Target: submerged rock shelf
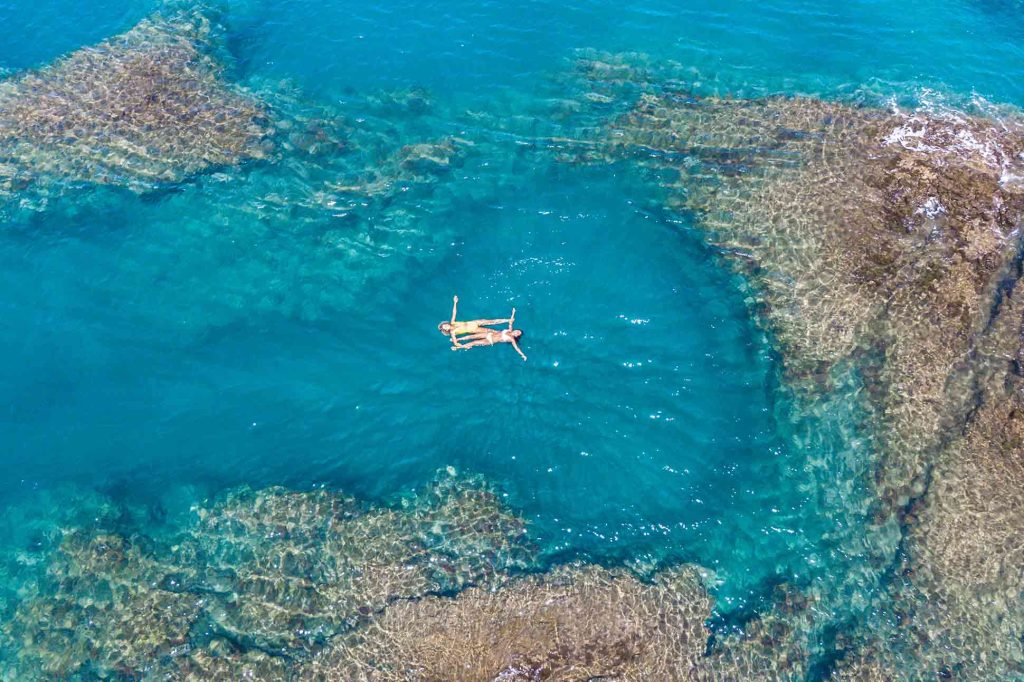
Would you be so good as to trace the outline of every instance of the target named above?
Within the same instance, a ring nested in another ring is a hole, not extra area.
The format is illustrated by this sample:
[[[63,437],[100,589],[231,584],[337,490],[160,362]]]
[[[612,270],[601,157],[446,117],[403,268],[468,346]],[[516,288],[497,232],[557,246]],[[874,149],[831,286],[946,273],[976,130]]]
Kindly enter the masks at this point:
[[[710,649],[707,623],[714,606],[699,568],[683,565],[649,575],[576,563],[540,573],[524,522],[504,509],[483,482],[442,472],[434,484],[387,507],[370,507],[331,491],[238,490],[192,510],[188,527],[170,529],[160,538],[78,527],[50,529],[50,549],[39,551],[37,580],[21,587],[22,595],[2,631],[6,675],[12,679],[238,679],[402,680],[407,679],[578,679],[582,676],[615,676],[625,679],[762,675],[781,666],[795,673],[806,658],[788,621],[805,619],[809,604],[787,588],[777,590],[772,611],[749,623],[745,635],[721,637]],[[112,526],[130,512],[108,508]]]
[[[598,141],[568,160],[579,162],[634,160],[663,178],[670,210],[690,212],[728,261],[748,275],[758,293],[754,310],[777,340],[789,385],[811,401],[836,389],[835,379],[850,367],[861,376],[874,434],[875,525],[895,515],[905,535],[873,621],[851,629],[830,666],[849,679],[888,679],[957,674],[969,679],[1006,679],[1024,671],[1021,555],[1024,449],[1020,367],[1024,321],[1019,301],[1021,229],[1024,224],[1024,118],[1016,111],[889,110],[796,97],[739,100],[701,95],[676,79],[656,77],[656,69],[632,56],[589,54],[576,65],[588,90],[607,103],[625,97],[629,111],[610,120]]]
[[[0,84],[0,188],[10,190],[57,178],[147,188],[159,183],[175,182],[213,167],[235,165],[246,160],[266,157],[274,145],[266,139],[272,131],[265,107],[257,99],[221,80],[222,68],[211,51],[216,27],[203,14],[147,19],[128,32],[93,47],[80,50],[47,67]]]

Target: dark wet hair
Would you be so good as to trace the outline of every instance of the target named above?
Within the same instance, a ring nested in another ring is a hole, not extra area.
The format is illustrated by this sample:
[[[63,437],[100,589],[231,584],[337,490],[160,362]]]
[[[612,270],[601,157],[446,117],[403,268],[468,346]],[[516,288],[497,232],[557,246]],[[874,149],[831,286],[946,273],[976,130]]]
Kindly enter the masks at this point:
[[[523,334],[523,331],[519,329],[513,329],[511,333],[512,337],[516,339],[522,338]]]
[[[451,327],[451,323],[447,321],[444,321],[438,324],[438,330],[446,334],[445,329],[446,326],[450,328]]]

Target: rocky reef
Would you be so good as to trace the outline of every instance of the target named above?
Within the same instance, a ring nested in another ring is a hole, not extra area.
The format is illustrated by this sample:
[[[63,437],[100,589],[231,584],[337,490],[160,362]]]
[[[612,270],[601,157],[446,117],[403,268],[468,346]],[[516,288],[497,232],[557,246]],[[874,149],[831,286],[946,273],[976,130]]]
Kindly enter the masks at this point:
[[[973,375],[969,386],[970,408],[964,426],[934,458],[926,492],[900,512],[905,538],[884,608],[871,636],[864,636],[839,663],[839,676],[849,679],[894,679],[904,670],[918,670],[918,679],[934,678],[935,673],[952,679],[1017,679],[1024,671],[1024,614],[1021,597],[1024,586],[1022,507],[1024,503],[1024,380],[1019,372],[1024,355],[1024,297],[1015,287],[1001,296],[991,324],[972,350]]]
[[[193,507],[189,520],[154,537],[116,528],[133,515],[130,511],[97,520],[103,527],[61,526],[55,544],[40,562],[21,562],[20,595],[0,633],[0,659],[5,679],[328,680],[571,680],[604,676],[620,679],[736,679],[769,674],[799,680],[806,655],[797,626],[812,611],[797,591],[781,586],[763,614],[749,621],[741,633],[715,635],[708,625],[714,608],[702,570],[686,565],[665,568],[643,577],[631,571],[577,563],[535,573],[539,565],[524,522],[504,508],[483,481],[441,473],[433,484],[384,506],[370,506],[330,490],[238,489]]]
[[[149,18],[126,33],[73,53],[42,69],[0,83],[0,187],[16,191],[31,182],[45,182],[54,178],[146,188],[156,183],[174,182],[212,167],[236,165],[242,161],[264,157],[273,150],[268,112],[259,100],[222,80],[222,69],[211,49],[212,24],[203,14],[179,14],[171,18]]]
[[[444,479],[402,507],[363,511],[351,500],[326,492],[297,493],[276,489],[233,494],[210,509],[198,509],[198,526],[171,550],[175,561],[185,566],[203,566],[203,573],[173,578],[177,586],[211,593],[207,612],[217,629],[262,650],[283,654],[320,644],[396,600],[434,593],[450,593],[471,584],[491,584],[512,569],[525,567],[530,557],[523,542],[525,529],[522,521],[502,509],[493,493],[481,486],[471,488],[450,479]]]
[[[83,675],[107,679],[143,676],[173,670],[172,678],[236,676],[249,665],[260,671],[261,679],[273,678],[272,671],[292,666],[333,638],[375,618],[391,603],[436,594],[451,593],[467,586],[498,586],[512,571],[526,568],[531,556],[523,522],[502,508],[493,493],[479,482],[445,476],[417,494],[403,497],[394,507],[368,507],[336,493],[320,490],[299,492],[276,489],[234,491],[211,504],[194,507],[192,522],[161,537],[77,527],[62,528],[59,546],[39,566],[34,580],[27,580],[31,567],[23,567],[21,598],[3,629],[4,667],[11,679],[60,678]]]
[[[778,342],[787,385],[811,403],[840,389],[841,376],[856,375],[865,428],[870,429],[875,525],[895,517],[904,537],[873,601],[884,615],[875,622],[847,626],[821,665],[851,679],[897,679],[913,671],[923,679],[955,675],[970,679],[1005,679],[1024,673],[1019,549],[1022,449],[1020,399],[1021,309],[1016,285],[1020,278],[1020,231],[1024,223],[1024,116],[988,106],[969,113],[939,106],[904,109],[799,97],[730,98],[708,95],[669,67],[660,79],[654,66],[635,57],[588,53],[575,65],[583,101],[620,106],[585,142],[562,153],[569,162],[632,162],[646,168],[665,189],[665,209],[689,215],[724,259],[749,277],[752,309]]]
[[[474,587],[451,599],[438,597],[395,603],[369,625],[338,641],[312,661],[306,673],[314,680],[407,680],[411,679],[520,680],[562,680],[610,677],[629,680],[643,674],[669,679],[693,668],[702,657],[708,636],[703,623],[712,606],[694,569],[687,568],[663,573],[648,585],[629,575],[590,566],[575,565],[521,580],[497,591]]]
[[[787,600],[780,598],[771,612],[747,625],[744,635],[714,638],[706,623],[715,607],[699,570],[691,565],[665,569],[643,581],[630,571],[573,563],[538,575],[517,579],[497,590],[473,587],[452,598],[434,597],[393,603],[379,618],[337,640],[301,669],[301,677],[316,680],[508,680],[512,681],[601,679],[640,680],[703,680],[775,678],[801,680],[805,655],[796,640],[795,630],[778,618]],[[803,604],[785,617],[800,619],[806,610]]]

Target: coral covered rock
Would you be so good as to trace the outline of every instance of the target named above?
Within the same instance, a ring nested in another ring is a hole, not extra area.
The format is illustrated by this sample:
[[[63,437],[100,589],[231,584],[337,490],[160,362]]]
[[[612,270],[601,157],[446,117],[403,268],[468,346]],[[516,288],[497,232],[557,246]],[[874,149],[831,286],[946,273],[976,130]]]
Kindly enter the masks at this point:
[[[124,185],[141,189],[160,182],[175,182],[200,171],[265,156],[268,149],[266,137],[270,131],[267,113],[259,101],[222,81],[221,68],[208,49],[212,25],[203,15],[182,15],[169,19],[147,19],[129,31],[93,47],[83,48],[45,68],[0,83],[0,178],[11,190],[28,181],[47,177]]]
[[[712,605],[695,570],[683,568],[658,575],[653,583],[645,584],[628,574],[590,566],[570,566],[536,577],[523,579],[503,589],[470,588],[454,599],[441,597],[396,602],[369,625],[338,641],[311,663],[302,675],[321,680],[573,680],[611,677],[618,679],[685,679],[703,654],[708,634],[704,625]]]
[[[37,674],[60,679],[86,673],[103,678],[140,675],[157,658],[171,654],[186,643],[204,600],[202,595],[167,591],[159,586],[168,567],[157,560],[151,552],[120,536],[104,534],[91,536],[83,532],[68,533],[49,567],[48,578],[41,592],[20,604],[12,621],[3,626],[6,644],[14,653],[14,669],[24,679]]]
[[[389,602],[431,593],[452,591],[477,583],[487,584],[508,570],[526,566],[529,560],[523,521],[503,509],[493,493],[482,487],[467,487],[462,480],[445,478],[413,497],[406,498],[401,508],[363,509],[350,499],[323,490],[301,493],[277,489],[233,492],[211,508],[196,508],[198,523],[172,550],[177,564],[201,567],[188,589],[210,592],[207,609],[214,622],[228,634],[273,651],[309,648],[321,643],[381,610]]]

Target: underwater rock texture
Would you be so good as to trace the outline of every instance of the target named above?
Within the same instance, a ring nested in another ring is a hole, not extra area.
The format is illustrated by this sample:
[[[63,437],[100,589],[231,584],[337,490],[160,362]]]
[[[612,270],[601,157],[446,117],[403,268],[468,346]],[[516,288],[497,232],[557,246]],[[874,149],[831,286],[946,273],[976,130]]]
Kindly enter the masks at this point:
[[[169,527],[160,538],[85,528],[66,528],[35,581],[28,580],[12,618],[1,629],[0,663],[6,679],[339,680],[572,680],[606,676],[622,679],[802,679],[806,657],[801,638],[812,605],[798,592],[781,585],[763,614],[749,619],[741,632],[713,635],[707,624],[714,608],[702,573],[692,565],[663,569],[642,579],[630,571],[575,563],[530,576],[534,558],[522,521],[501,507],[493,493],[478,480],[443,476],[436,483],[390,507],[368,507],[331,491],[238,490],[196,508],[185,528]]]
[[[265,139],[270,131],[266,110],[259,101],[222,81],[220,64],[209,54],[211,24],[203,15],[147,19],[129,31],[93,47],[81,49],[43,69],[0,83],[0,180],[8,191],[45,176],[142,188],[163,182],[174,182],[212,167],[233,165],[248,159],[264,157],[271,146]]]
[[[120,536],[104,534],[90,536],[85,532],[72,532],[66,536],[38,592],[19,606],[12,621],[4,626],[4,632],[15,655],[18,674],[30,675],[40,673],[45,677],[63,679],[75,674],[88,673],[103,678],[132,673],[187,642],[190,629],[198,615],[203,599],[201,595],[167,591],[158,586],[169,567],[154,559],[151,553]]]
[[[338,642],[312,662],[305,674],[318,680],[573,680],[612,677],[616,679],[672,679],[685,677],[702,657],[708,635],[703,623],[712,606],[694,569],[684,568],[662,573],[649,585],[629,575],[592,566],[574,566],[521,580],[497,591],[480,588],[467,589],[454,599],[432,598],[394,603],[377,619]]]
[[[281,652],[318,645],[394,601],[431,593],[453,591],[470,584],[491,584],[509,569],[525,567],[531,557],[522,543],[526,526],[500,506],[494,494],[483,487],[467,488],[464,482],[444,479],[398,509],[362,510],[353,500],[323,491],[300,493],[276,489],[234,493],[210,509],[198,509],[199,523],[172,551],[178,564],[203,568],[189,589],[212,593],[206,610],[217,627],[230,636],[266,651]]]
[[[814,396],[835,389],[836,378],[851,369],[861,378],[875,456],[876,524],[895,514],[904,536],[886,594],[879,596],[880,622],[864,624],[836,638],[838,675],[852,679],[893,679],[914,670],[921,679],[955,675],[970,679],[1005,679],[1023,674],[1020,521],[1024,498],[1024,434],[1020,409],[1021,305],[1014,301],[1024,210],[1024,122],[1017,112],[969,115],[939,108],[910,112],[791,97],[738,100],[700,96],[670,77],[659,82],[645,65],[631,66],[631,59],[589,55],[576,66],[589,93],[602,93],[610,103],[618,96],[633,104],[608,124],[599,138],[566,157],[572,161],[633,160],[651,169],[666,187],[669,207],[692,214],[729,261],[747,273],[757,292],[757,310],[778,341],[790,386]]]
[[[317,680],[423,680],[508,681],[612,679],[625,680],[686,680],[803,679],[807,655],[792,624],[805,619],[808,605],[784,589],[768,613],[747,623],[742,634],[713,637],[707,625],[714,606],[697,567],[681,566],[660,571],[644,582],[626,570],[611,570],[592,565],[573,564],[511,582],[497,589],[469,588],[453,598],[434,597],[394,603],[367,625],[339,638],[301,670],[301,677]]]
[[[229,677],[250,666],[264,679],[339,634],[375,618],[388,603],[478,585],[492,587],[502,583],[506,570],[525,565],[531,558],[522,521],[500,508],[495,495],[477,482],[446,477],[393,508],[366,508],[345,497],[326,491],[290,492],[279,489],[234,491],[215,504],[196,508],[194,523],[161,539],[66,528],[60,546],[45,566],[45,573],[25,594],[3,631],[3,662],[13,679],[90,675],[105,679],[163,672],[175,679]]]
[[[902,513],[906,534],[903,559],[887,605],[887,621],[879,631],[888,637],[881,641],[871,639],[841,671],[856,680],[855,670],[919,670],[921,680],[937,672],[967,679],[1017,679],[1024,673],[1024,512],[1024,380],[1019,372],[1024,355],[1024,297],[1017,287],[1002,296],[992,323],[973,351],[972,406],[965,427],[935,459],[926,493]]]

